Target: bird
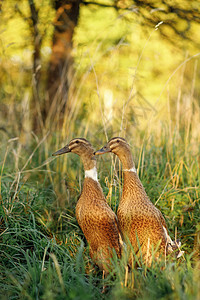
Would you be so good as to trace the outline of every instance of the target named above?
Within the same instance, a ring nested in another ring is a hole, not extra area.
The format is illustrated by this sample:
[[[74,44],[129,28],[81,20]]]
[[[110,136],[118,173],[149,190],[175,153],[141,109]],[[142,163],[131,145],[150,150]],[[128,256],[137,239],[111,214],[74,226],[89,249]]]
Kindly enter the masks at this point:
[[[159,209],[155,207],[148,197],[142,184],[138,176],[132,156],[130,146],[124,138],[120,137],[114,137],[102,148],[94,153],[98,155],[111,152],[118,156],[123,166],[123,179],[124,177],[123,189],[117,212],[119,228],[126,245],[131,245],[137,258],[142,256],[142,260],[147,266],[151,266],[153,257],[157,259],[164,254],[166,255],[176,250],[176,256],[179,257],[184,253],[180,249],[180,242],[176,242],[172,241],[169,235],[165,219]],[[134,264],[134,255],[129,254],[129,265]],[[153,254],[152,248],[156,253]],[[159,251],[156,251],[157,247]]]
[[[113,249],[119,258],[121,257],[121,251],[122,239],[120,235],[118,222],[116,214],[115,214],[107,203],[103,193],[103,191],[97,177],[96,158],[94,155],[94,150],[89,141],[83,138],[76,138],[71,140],[68,144],[51,155],[55,156],[67,153],[74,153],[80,156],[84,167],[85,176],[81,193],[76,205],[76,218],[89,245],[89,250],[90,256],[95,264],[103,271],[103,276],[106,276],[111,270],[111,259],[113,255]]]

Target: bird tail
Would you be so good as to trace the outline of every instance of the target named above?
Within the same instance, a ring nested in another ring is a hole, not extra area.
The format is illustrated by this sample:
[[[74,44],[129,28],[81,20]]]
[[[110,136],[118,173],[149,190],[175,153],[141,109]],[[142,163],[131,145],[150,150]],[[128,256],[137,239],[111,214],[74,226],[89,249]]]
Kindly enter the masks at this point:
[[[172,253],[173,252],[174,252],[177,259],[181,257],[184,253],[185,252],[181,250],[181,244],[180,240],[178,240],[172,241],[168,233],[166,228],[163,225],[164,233],[165,231],[166,243],[166,249],[168,254]]]

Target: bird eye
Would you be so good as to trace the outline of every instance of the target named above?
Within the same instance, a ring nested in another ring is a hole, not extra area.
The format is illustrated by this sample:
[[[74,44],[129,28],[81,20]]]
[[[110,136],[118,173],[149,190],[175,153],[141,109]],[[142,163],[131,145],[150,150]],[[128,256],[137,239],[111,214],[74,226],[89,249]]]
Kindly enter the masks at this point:
[[[117,143],[119,143],[119,140],[117,140]]]
[[[77,140],[76,143],[77,144],[80,142]]]

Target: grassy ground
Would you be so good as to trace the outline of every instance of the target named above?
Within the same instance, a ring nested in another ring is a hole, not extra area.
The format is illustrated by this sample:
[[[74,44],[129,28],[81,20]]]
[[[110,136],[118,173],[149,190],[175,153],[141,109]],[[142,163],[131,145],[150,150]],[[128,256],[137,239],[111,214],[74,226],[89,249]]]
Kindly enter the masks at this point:
[[[177,138],[177,132],[172,136],[163,128],[158,138],[153,132],[146,138],[141,131],[136,137],[127,136],[133,147],[133,152],[140,177],[150,198],[162,212],[165,216],[171,237],[177,236],[181,239],[185,256],[178,261],[169,260],[168,262],[154,263],[149,270],[143,264],[139,269],[135,269],[128,273],[123,263],[113,259],[113,272],[106,279],[102,279],[102,273],[91,263],[87,244],[75,218],[75,207],[84,177],[83,169],[78,157],[72,154],[60,157],[56,159],[51,158],[51,153],[58,149],[59,140],[53,136],[33,143],[28,147],[22,146],[19,140],[3,140],[1,147],[0,198],[0,299],[7,299],[178,299],[196,299],[200,297],[199,281],[200,269],[198,252],[199,248],[199,186],[200,178],[198,157],[195,153],[194,149],[185,138],[187,131],[182,130],[182,137]],[[108,154],[98,160],[99,178],[108,202],[116,213],[121,191],[121,167],[118,160]],[[98,140],[92,136],[87,138],[98,148],[104,144],[105,138]],[[106,292],[102,295],[102,288],[106,284]]]

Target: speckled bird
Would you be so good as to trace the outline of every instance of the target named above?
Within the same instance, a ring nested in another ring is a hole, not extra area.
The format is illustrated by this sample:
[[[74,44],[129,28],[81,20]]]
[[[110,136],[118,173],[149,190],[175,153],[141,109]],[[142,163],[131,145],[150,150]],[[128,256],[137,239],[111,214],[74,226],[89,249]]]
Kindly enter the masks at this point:
[[[177,249],[177,257],[181,256],[183,252],[179,250],[180,244],[172,241],[168,233],[167,225],[163,216],[159,209],[157,209],[149,199],[141,182],[138,176],[133,160],[130,147],[126,140],[120,137],[114,137],[101,149],[95,152],[95,155],[103,154],[109,152],[111,152],[118,156],[123,166],[123,177],[124,179],[122,195],[117,212],[119,227],[123,237],[127,244],[132,244],[135,253],[138,257],[142,254],[143,261],[149,266],[151,265],[153,256],[157,258],[161,255],[170,253]],[[154,255],[152,252],[152,246],[155,250],[158,246],[158,250]],[[130,254],[129,264],[132,264],[132,258]]]
[[[84,234],[89,245],[90,256],[94,262],[98,265],[101,270],[103,270],[105,275],[110,271],[110,260],[113,254],[113,250],[115,250],[119,258],[121,255],[121,249],[119,229],[116,215],[112,210],[107,203],[100,185],[97,178],[96,158],[94,156],[94,150],[91,144],[86,139],[80,138],[75,138],[69,142],[69,144],[51,155],[55,156],[67,153],[74,153],[80,156],[84,166],[85,173],[85,177],[81,194],[76,205],[76,216],[78,223]]]

